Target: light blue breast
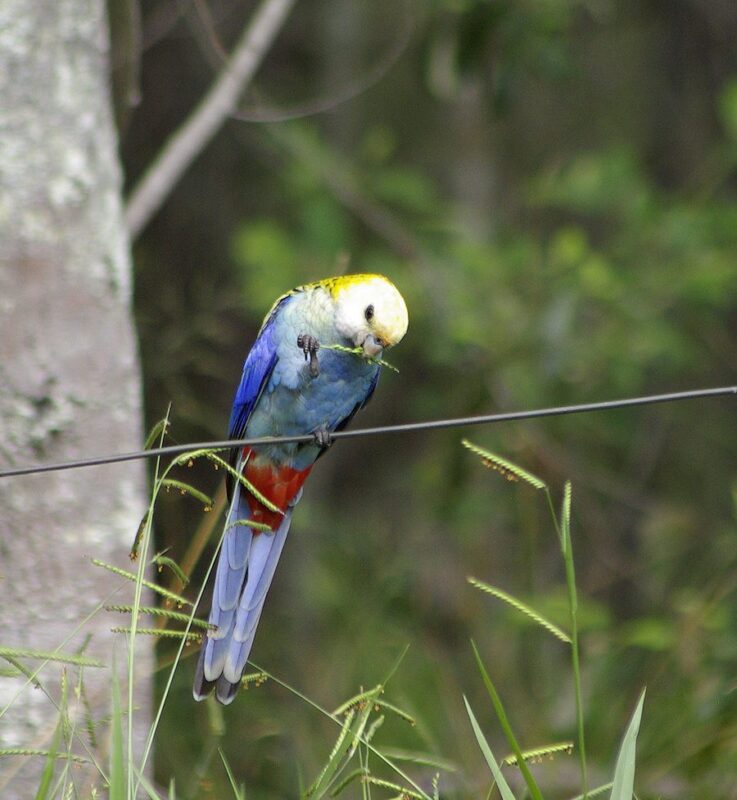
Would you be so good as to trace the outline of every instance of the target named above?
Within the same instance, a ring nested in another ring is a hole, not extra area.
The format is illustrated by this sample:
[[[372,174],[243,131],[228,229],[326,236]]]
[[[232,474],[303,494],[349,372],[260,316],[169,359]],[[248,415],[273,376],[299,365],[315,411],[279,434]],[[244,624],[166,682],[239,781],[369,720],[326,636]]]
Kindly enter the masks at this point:
[[[335,328],[331,295],[320,287],[296,294],[280,308],[274,323],[274,339],[277,343],[278,361],[250,418],[247,427],[247,436],[288,435],[311,433],[324,426],[333,431],[364,401],[370,392],[380,367],[355,355],[322,349],[318,351],[319,375],[313,379],[303,353],[296,344],[299,334],[311,334],[323,345],[330,344],[353,345],[340,337]],[[318,446],[279,445],[263,449],[262,455],[301,470],[312,464],[320,451]]]

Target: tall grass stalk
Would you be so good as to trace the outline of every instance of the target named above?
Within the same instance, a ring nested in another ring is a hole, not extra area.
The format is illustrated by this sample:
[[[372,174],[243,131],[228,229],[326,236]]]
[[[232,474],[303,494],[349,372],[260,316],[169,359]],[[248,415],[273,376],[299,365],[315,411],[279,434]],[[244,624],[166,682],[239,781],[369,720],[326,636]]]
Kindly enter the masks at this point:
[[[578,629],[578,604],[573,555],[570,531],[570,522],[572,487],[569,480],[565,484],[560,523],[561,539],[565,567],[571,634],[571,649],[576,709],[577,731],[579,755],[584,800],[588,798],[588,774],[585,745],[584,716],[581,682]]]
[[[543,491],[560,546],[565,568],[570,636],[571,658],[576,709],[576,726],[579,762],[581,772],[582,800],[587,800],[589,795],[588,768],[586,758],[586,742],[584,728],[584,714],[581,684],[581,670],[578,629],[578,598],[576,586],[576,572],[573,559],[573,546],[571,540],[571,502],[572,490],[570,481],[566,481],[559,516],[556,512],[549,486],[535,475],[489,451],[463,440],[462,444],[478,456],[485,467],[495,470],[509,480],[522,480],[534,488]],[[475,579],[468,579],[471,584],[505,601],[565,641],[565,636],[560,636],[561,631],[524,603],[497,589]],[[473,649],[500,723],[511,744],[509,725],[498,697],[474,644]],[[522,769],[524,761],[516,751],[518,766]]]
[[[163,478],[159,477],[161,466],[161,457],[155,459],[154,478],[154,487],[144,519],[142,536],[139,546],[140,552],[137,569],[127,654],[127,727],[128,765],[127,784],[130,800],[135,800],[138,788],[138,782],[135,783],[135,790],[131,791],[134,786],[134,746],[133,741],[134,719],[135,650],[136,635],[148,557],[148,552],[151,540],[154,508],[159,492],[163,486],[169,470],[165,471]],[[170,406],[164,418],[160,423],[159,446],[162,446],[169,424]],[[113,701],[116,697],[116,678],[114,674],[113,679]],[[145,769],[142,763],[141,772]]]
[[[473,639],[471,643],[476,661],[484,683],[490,696],[495,712],[509,744],[517,759],[517,765],[520,770],[533,800],[542,800],[542,794],[528,766],[510,723],[500,697],[484,665],[479,652]]]

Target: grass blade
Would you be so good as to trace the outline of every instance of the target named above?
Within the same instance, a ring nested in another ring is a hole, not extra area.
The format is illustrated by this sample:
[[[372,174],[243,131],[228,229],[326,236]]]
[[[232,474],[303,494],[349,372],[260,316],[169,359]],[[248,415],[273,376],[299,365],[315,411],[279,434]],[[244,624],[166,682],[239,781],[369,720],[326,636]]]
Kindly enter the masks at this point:
[[[608,791],[612,788],[613,784],[611,783],[604,784],[588,791],[586,795],[580,794],[570,800],[586,800],[604,793]]]
[[[408,762],[418,766],[431,767],[448,772],[457,772],[459,769],[458,765],[454,762],[439,756],[423,752],[410,751],[399,748],[385,747],[383,749],[384,754],[395,760]]]
[[[571,640],[569,636],[558,627],[526,604],[505,592],[473,577],[468,577],[467,580],[469,584],[507,603],[517,610],[523,613],[563,642],[570,644]]]
[[[636,742],[640,724],[645,694],[645,690],[643,690],[622,741],[615,769],[610,800],[632,800],[633,795],[636,755]]]
[[[220,747],[218,747],[218,752],[227,774],[234,797],[237,800],[245,800],[245,793],[242,786],[238,787],[236,783],[234,775],[224,753]]]
[[[66,711],[67,693],[66,679],[64,675],[62,678],[62,693],[61,697],[58,722],[51,742],[38,789],[34,800],[45,800],[52,797],[50,793],[51,783],[54,777],[55,765],[56,759],[61,755],[65,755],[59,753],[59,747],[61,742],[64,725],[64,720]]]
[[[487,763],[501,795],[502,800],[516,800],[499,766],[496,761],[485,737],[479,725],[467,699],[465,696],[463,697],[467,712],[478,743]]]
[[[365,779],[370,774],[365,767],[359,767],[344,777],[332,790],[329,797],[338,797],[346,787],[357,779]]]
[[[313,783],[305,793],[304,797],[310,797],[314,795],[320,798],[322,790],[329,785],[332,779],[336,774],[343,758],[346,754],[351,746],[351,740],[349,736],[354,719],[356,715],[355,709],[350,709],[347,713],[342,727],[335,744],[326,764],[321,772]]]
[[[477,663],[497,716],[511,748],[517,758],[518,765],[533,800],[543,800],[540,790],[525,760],[521,749],[513,732],[500,698],[492,681],[486,670],[475,643],[471,641]]]
[[[112,687],[111,751],[110,756],[109,800],[127,800],[125,758],[123,743],[122,719],[120,687],[114,660],[113,662]]]

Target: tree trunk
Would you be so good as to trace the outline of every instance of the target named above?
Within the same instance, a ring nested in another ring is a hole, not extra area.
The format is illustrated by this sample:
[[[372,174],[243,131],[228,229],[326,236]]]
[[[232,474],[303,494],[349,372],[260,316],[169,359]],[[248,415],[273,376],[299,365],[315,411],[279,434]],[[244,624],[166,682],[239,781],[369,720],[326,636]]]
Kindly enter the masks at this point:
[[[131,264],[121,205],[121,181],[108,85],[108,34],[103,0],[4,0],[0,5],[0,388],[0,468],[48,462],[133,449],[141,443],[140,371],[131,315]],[[84,682],[94,721],[110,714],[110,667],[114,639],[109,630],[114,621],[103,611],[84,621],[120,581],[91,563],[92,556],[126,567],[126,556],[144,507],[144,471],[141,462],[0,480],[0,646],[75,653],[91,634],[85,655],[105,661],[106,669],[85,668]],[[57,703],[63,664],[48,662],[38,675],[43,689],[33,688],[24,677],[0,677],[0,747],[48,748],[58,717]],[[0,795],[6,800],[34,797],[45,759],[25,756],[0,758]],[[147,729],[150,680],[147,646],[139,640],[135,650],[142,666],[137,684],[136,738]],[[77,769],[70,773],[82,796],[89,796],[89,782],[102,783],[98,775]],[[84,720],[77,718],[72,752],[85,752],[79,740],[87,738]],[[74,719],[76,669],[68,668],[70,713]],[[125,644],[117,643],[119,671],[124,676]],[[108,737],[98,728],[95,737],[103,750]],[[22,663],[34,670],[41,662],[28,659]]]

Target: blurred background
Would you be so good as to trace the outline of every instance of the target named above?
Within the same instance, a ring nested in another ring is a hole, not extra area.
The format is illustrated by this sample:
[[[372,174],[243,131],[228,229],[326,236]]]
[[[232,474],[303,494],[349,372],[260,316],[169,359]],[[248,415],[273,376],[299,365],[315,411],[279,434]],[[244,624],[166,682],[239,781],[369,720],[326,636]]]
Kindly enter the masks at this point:
[[[380,271],[396,282],[410,306],[410,333],[389,358],[401,373],[385,373],[362,426],[599,400],[737,382],[737,6],[730,0],[356,0],[297,3],[240,104],[239,118],[228,122],[194,164],[134,246],[136,297],[149,428],[172,405],[172,439],[183,442],[222,438],[245,355],[272,300],[296,284],[347,271]],[[327,709],[383,679],[407,644],[409,648],[385,695],[418,721],[387,720],[376,743],[435,755],[458,768],[441,776],[442,797],[484,797],[489,779],[461,700],[467,694],[498,756],[508,752],[475,665],[469,639],[475,639],[524,747],[575,738],[575,710],[569,653],[563,645],[466,582],[469,574],[518,595],[566,626],[564,570],[543,496],[486,470],[459,444],[463,435],[540,475],[558,498],[566,478],[573,482],[573,539],[581,603],[583,684],[592,785],[610,778],[618,743],[642,686],[648,691],[639,743],[639,797],[737,797],[737,444],[733,401],[712,400],[497,426],[341,442],[320,463],[308,485],[267,602],[252,658]],[[165,785],[174,775],[180,797],[230,797],[225,771],[212,746],[219,743],[250,798],[296,797],[326,763],[336,728],[308,704],[271,681],[245,693],[220,715],[191,699],[192,657],[178,671],[157,742],[156,780]],[[255,8],[253,2],[150,0],[140,5],[140,25],[124,14],[112,14],[117,113],[129,190],[205,92]],[[194,499],[171,495],[158,506],[157,547],[180,560],[203,515]],[[570,797],[580,790],[576,757],[560,756],[536,768],[547,797]],[[193,479],[213,493],[221,476],[203,466]],[[411,773],[429,788],[434,767]]]

